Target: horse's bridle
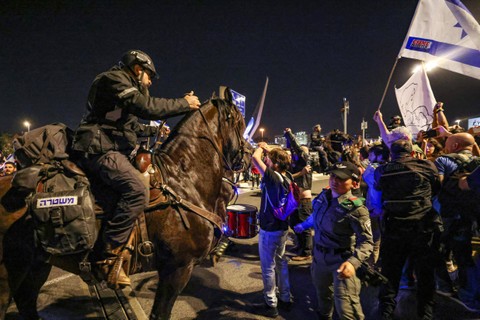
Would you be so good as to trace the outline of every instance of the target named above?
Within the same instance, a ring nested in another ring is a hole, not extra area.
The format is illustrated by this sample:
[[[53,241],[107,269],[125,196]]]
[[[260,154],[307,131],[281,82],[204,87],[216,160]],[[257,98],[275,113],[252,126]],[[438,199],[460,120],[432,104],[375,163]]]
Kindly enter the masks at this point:
[[[205,123],[210,136],[205,138],[210,141],[216,151],[223,160],[227,170],[234,172],[243,170],[245,165],[243,159],[246,154],[252,154],[248,147],[247,143],[241,134],[237,125],[234,126],[234,131],[237,138],[238,143],[240,147],[234,158],[236,160],[240,152],[241,168],[235,168],[235,164],[229,163],[225,156],[221,151],[215,140],[213,139],[214,135],[206,118],[201,108],[198,109]],[[231,105],[228,107],[232,107]],[[230,117],[230,112],[229,115]]]

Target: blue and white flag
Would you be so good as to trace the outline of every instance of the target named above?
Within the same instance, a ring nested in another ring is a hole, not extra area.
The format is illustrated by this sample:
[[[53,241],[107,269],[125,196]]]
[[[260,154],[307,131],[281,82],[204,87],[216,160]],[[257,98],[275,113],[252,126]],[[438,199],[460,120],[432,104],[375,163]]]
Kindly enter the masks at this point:
[[[480,26],[467,8],[458,0],[420,0],[418,4],[408,32],[401,49],[399,53],[399,57],[405,57],[424,61],[445,69],[478,79],[480,79]]]
[[[414,136],[421,130],[426,131],[431,128],[431,124],[433,120],[433,108],[436,102],[427,74],[422,63],[422,68],[415,72],[401,88],[395,88],[395,92],[398,104],[405,124],[411,131]]]

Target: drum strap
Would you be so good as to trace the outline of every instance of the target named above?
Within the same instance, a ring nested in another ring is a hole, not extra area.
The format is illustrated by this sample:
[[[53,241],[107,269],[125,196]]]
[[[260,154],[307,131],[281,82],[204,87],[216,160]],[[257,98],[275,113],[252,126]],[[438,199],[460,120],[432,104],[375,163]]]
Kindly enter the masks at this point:
[[[180,205],[213,223],[220,231],[223,235],[224,231],[224,221],[217,215],[186,200],[181,198],[179,195],[174,192],[171,188],[166,185],[162,185],[160,188],[165,192],[167,192],[172,195],[173,199],[171,200],[176,204]]]

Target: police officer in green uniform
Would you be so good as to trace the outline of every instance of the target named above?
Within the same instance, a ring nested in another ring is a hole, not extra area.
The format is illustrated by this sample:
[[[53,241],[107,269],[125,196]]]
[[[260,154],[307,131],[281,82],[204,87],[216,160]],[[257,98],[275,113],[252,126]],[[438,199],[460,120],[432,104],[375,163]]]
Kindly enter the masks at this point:
[[[330,174],[329,187],[313,200],[313,214],[304,222],[295,226],[295,232],[300,232],[313,227],[315,231],[314,242],[314,257],[311,270],[312,278],[317,294],[319,319],[332,319],[334,303],[338,314],[341,319],[365,319],[359,299],[361,283],[356,275],[356,271],[371,254],[373,249],[372,233],[368,209],[363,204],[363,199],[354,197],[351,191],[359,186],[360,176],[360,170],[351,162],[340,162],[335,164],[328,170]]]

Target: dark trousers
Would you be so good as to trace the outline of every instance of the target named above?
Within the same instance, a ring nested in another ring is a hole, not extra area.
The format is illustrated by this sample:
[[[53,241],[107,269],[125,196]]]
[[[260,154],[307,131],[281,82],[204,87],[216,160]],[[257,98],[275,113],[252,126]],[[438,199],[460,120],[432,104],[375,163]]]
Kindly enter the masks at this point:
[[[106,219],[102,226],[103,241],[110,244],[115,247],[126,243],[136,220],[145,207],[146,197],[146,188],[139,176],[138,172],[129,161],[125,155],[115,151],[110,151],[105,154],[87,159],[82,160],[81,165],[87,173],[92,185],[93,192],[96,198],[106,213]]]
[[[306,199],[301,199],[298,208],[294,211],[290,217],[290,225],[292,228],[299,223],[304,221],[311,215],[312,211],[312,203],[310,198]],[[303,256],[308,256],[312,255],[312,249],[313,245],[312,232],[309,228],[301,233],[295,233],[297,239],[298,251],[298,255]]]
[[[471,301],[476,299],[480,294],[480,290],[478,287],[478,276],[475,270],[475,264],[472,255],[472,222],[467,216],[460,219],[444,218],[444,223],[445,231],[442,237],[442,243],[444,247],[444,259],[441,267],[443,270],[439,273],[439,277],[449,284],[449,277],[447,272],[445,272],[445,260],[454,260],[458,267],[458,276],[459,296],[462,301]]]
[[[417,278],[417,313],[423,319],[433,319],[434,292],[435,292],[434,272],[435,264],[438,254],[436,243],[433,232],[427,232],[412,228],[403,230],[398,230],[398,228],[387,228],[382,237],[382,241],[381,245],[380,256],[382,267],[382,274],[386,276],[389,280],[387,284],[380,287],[379,297],[380,303],[380,310],[383,319],[392,319],[396,303],[395,299],[397,295],[403,267],[408,257],[412,260]]]

